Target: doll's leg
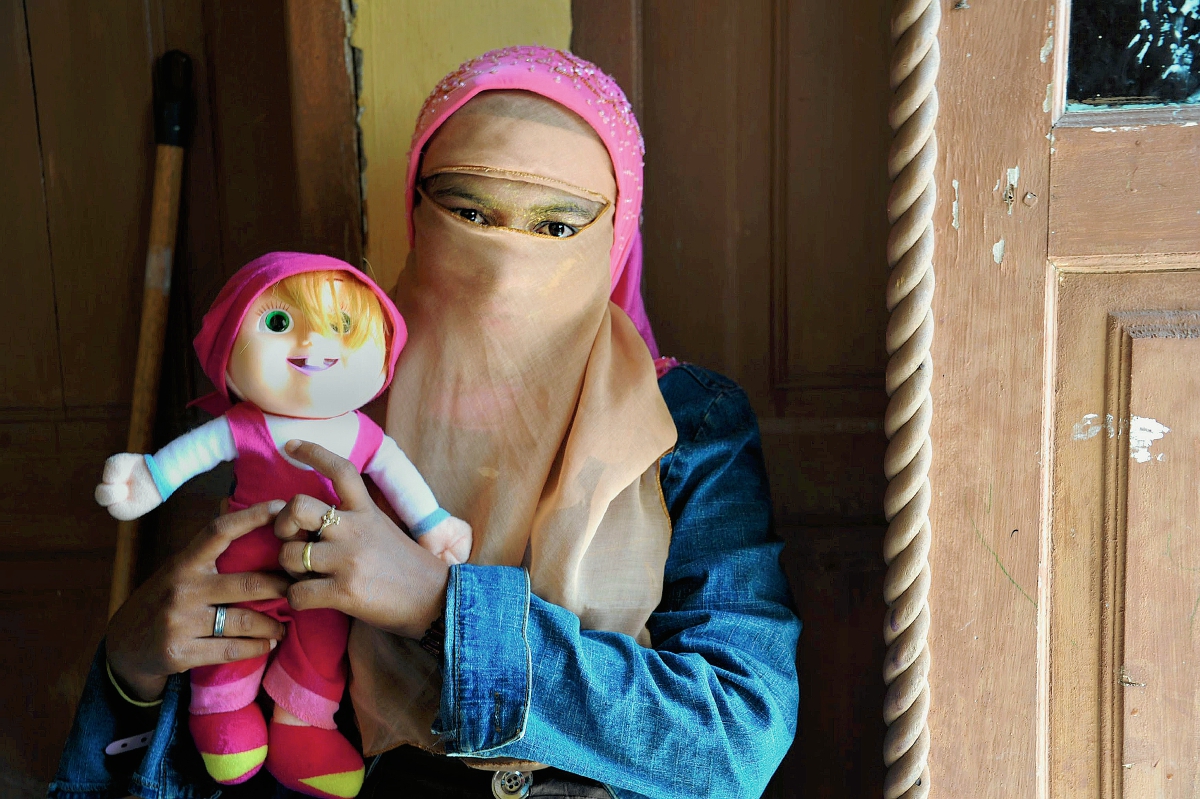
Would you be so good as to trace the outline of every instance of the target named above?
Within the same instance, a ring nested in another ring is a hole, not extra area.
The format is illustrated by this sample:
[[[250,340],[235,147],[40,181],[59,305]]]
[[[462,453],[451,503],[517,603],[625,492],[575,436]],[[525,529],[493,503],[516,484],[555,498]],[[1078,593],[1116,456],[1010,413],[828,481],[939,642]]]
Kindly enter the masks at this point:
[[[255,702],[269,656],[265,656],[232,663],[196,668],[191,671],[191,700],[189,708],[189,729],[210,775],[221,784],[236,784],[246,781],[261,769],[267,755],[268,737],[266,723],[260,708]],[[225,573],[278,569],[277,557],[280,543],[270,526],[264,526],[234,541],[217,560],[218,572]],[[242,604],[279,619],[289,610],[285,599]]]
[[[333,717],[343,696],[346,675],[345,652],[350,620],[344,615],[332,610],[311,610],[293,613],[289,630],[263,680],[264,689],[276,700],[276,714],[269,726],[269,745],[266,766],[281,784],[293,790],[313,796],[346,799],[357,795],[363,780],[363,762],[360,754],[336,728]]]
[[[266,724],[261,710],[255,701],[267,660],[265,656],[227,664],[195,668],[191,673],[191,700],[189,708],[189,729],[209,774],[220,784],[238,784],[249,779],[260,770],[266,759],[268,738]]]

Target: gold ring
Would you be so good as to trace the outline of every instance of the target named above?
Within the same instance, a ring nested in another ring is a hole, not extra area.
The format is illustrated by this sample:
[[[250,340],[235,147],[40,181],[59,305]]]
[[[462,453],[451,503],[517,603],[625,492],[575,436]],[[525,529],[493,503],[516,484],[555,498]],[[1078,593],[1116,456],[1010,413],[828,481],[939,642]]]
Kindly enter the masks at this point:
[[[310,558],[313,542],[309,542],[304,545],[302,556],[302,564],[306,573],[310,573],[313,571]]]
[[[336,506],[331,506],[325,513],[321,520],[321,526],[316,532],[314,540],[320,540],[321,535],[327,527],[340,524],[340,517],[336,512]]]

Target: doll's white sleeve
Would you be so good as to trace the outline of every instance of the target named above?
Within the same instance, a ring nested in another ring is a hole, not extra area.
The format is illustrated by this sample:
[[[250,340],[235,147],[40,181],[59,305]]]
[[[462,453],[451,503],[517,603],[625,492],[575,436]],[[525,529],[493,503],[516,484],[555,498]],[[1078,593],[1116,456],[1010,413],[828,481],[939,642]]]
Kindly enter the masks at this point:
[[[374,455],[366,465],[364,473],[371,477],[408,529],[413,538],[418,538],[451,515],[440,507],[431,489],[416,468],[390,436],[384,435],[382,442]]]
[[[221,463],[233,460],[238,456],[230,425],[226,417],[221,416],[202,425],[175,439],[153,455],[145,455],[146,463],[157,488],[164,501],[176,490],[193,477],[211,470]]]

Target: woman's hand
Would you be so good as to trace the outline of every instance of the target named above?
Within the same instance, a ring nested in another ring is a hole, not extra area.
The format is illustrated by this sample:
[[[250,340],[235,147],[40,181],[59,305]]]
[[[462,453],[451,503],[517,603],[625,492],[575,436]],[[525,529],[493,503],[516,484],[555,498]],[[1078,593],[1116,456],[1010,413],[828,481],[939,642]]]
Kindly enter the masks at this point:
[[[168,676],[199,666],[237,661],[265,654],[283,637],[284,625],[266,615],[249,609],[229,607],[226,612],[225,637],[212,637],[217,605],[285,597],[290,582],[284,575],[257,573],[218,574],[215,561],[236,538],[270,523],[284,502],[262,503],[215,519],[180,553],[163,566],[131,595],[109,622],[106,638],[106,651],[111,671],[126,691],[142,701],[151,701],[163,693]]]
[[[330,478],[341,501],[336,511],[341,521],[325,528],[319,541],[312,544],[310,554],[311,575],[303,565],[303,551],[312,531],[318,530],[329,505],[306,495],[296,495],[276,517],[275,532],[284,542],[280,554],[280,566],[301,579],[288,589],[288,600],[294,609],[334,608],[384,631],[419,639],[444,607],[449,566],[408,537],[372,500],[356,468],[350,462],[311,442],[291,441],[284,447],[288,455]]]

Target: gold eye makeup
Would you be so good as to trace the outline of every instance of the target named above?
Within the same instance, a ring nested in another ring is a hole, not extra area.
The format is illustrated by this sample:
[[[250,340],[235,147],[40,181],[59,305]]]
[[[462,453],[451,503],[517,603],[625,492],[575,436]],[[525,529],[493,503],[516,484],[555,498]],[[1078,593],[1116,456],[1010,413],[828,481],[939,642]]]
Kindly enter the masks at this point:
[[[607,208],[609,203],[598,196],[594,199],[581,196],[552,185],[464,172],[441,172],[421,180],[419,193],[445,210],[469,223],[482,226],[503,228],[555,238],[568,238],[594,222]]]

